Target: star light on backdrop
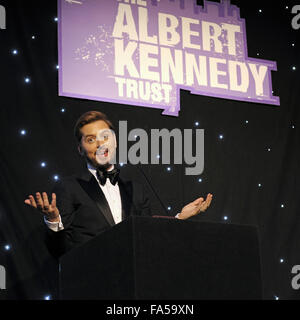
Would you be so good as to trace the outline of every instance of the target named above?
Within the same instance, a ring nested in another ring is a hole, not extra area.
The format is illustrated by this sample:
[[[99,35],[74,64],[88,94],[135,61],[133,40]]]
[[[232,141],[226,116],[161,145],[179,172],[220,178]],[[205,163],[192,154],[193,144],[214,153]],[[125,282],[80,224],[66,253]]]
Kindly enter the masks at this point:
[[[44,168],[45,166],[46,168],[46,163],[44,162],[42,162],[41,161],[40,166]]]

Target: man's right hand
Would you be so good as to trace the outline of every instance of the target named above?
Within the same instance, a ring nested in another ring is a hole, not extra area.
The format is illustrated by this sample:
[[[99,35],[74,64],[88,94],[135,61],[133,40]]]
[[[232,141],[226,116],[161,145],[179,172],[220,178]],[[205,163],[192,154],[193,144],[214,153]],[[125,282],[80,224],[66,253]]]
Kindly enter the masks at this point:
[[[50,204],[48,199],[47,192],[43,192],[42,195],[38,192],[36,193],[36,197],[35,199],[33,195],[29,195],[29,198],[25,200],[25,204],[29,205],[39,210],[46,218],[49,222],[58,222],[60,221],[59,216],[59,211],[56,205],[56,194],[52,192],[52,200]]]

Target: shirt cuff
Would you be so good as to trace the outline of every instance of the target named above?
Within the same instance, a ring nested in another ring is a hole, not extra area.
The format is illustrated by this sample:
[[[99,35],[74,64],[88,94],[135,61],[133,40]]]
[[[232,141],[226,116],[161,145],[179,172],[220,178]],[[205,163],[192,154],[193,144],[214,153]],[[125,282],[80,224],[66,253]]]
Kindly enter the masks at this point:
[[[51,230],[55,232],[56,232],[60,231],[64,229],[64,227],[61,220],[61,216],[59,214],[59,222],[51,222],[47,220],[45,216],[44,217],[44,221],[47,227]]]

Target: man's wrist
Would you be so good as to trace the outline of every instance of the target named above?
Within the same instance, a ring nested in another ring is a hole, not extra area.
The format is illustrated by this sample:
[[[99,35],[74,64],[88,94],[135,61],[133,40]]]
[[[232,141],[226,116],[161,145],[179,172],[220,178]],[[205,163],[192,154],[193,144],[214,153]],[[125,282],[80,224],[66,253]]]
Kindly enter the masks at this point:
[[[181,212],[179,213],[175,216],[175,218],[180,219],[182,219],[182,216],[180,216],[181,214]]]
[[[45,218],[48,222],[53,223],[59,223],[60,221],[60,216],[56,217],[53,218],[49,217],[46,216]]]

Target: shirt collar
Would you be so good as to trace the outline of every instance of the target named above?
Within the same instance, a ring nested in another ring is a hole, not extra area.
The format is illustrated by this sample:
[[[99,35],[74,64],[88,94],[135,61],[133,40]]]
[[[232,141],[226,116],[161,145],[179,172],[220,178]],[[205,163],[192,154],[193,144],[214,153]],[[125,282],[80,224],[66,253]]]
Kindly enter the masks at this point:
[[[89,163],[87,163],[87,167],[90,172],[95,175],[97,170],[94,166]],[[114,169],[114,165],[112,165],[112,167],[107,171],[112,171]]]

